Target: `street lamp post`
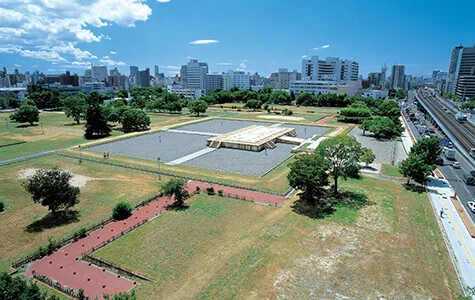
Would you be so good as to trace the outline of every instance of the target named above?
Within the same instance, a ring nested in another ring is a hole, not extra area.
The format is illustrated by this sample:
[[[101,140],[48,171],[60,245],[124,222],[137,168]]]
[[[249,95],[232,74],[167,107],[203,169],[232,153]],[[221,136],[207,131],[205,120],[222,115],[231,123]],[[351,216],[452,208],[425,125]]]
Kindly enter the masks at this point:
[[[159,177],[159,181],[161,181],[161,168],[160,164],[161,166],[160,162],[161,160],[159,156],[157,160],[158,162],[158,169]]]
[[[82,149],[81,145],[78,146],[80,154],[79,164],[81,164],[83,160],[82,157]]]

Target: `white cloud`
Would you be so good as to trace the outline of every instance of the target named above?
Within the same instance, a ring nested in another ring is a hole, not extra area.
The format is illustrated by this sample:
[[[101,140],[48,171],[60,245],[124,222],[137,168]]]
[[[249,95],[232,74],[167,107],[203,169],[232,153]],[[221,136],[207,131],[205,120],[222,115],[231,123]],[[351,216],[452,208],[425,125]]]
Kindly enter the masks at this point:
[[[170,0],[157,0],[157,2],[163,3],[167,3],[172,1]]]
[[[242,62],[247,63],[250,61],[246,59],[247,60],[242,60]]]
[[[125,62],[120,61],[116,61],[109,59],[103,59],[105,58],[101,59],[100,58],[99,62],[104,65],[111,66],[124,66],[126,65]]]
[[[166,66],[160,66],[160,68],[174,70],[179,70],[182,68],[179,66],[175,66],[170,65]]]
[[[245,69],[247,68],[247,66],[243,61],[240,65],[240,68]]]
[[[329,43],[328,45],[327,43],[326,45],[324,45],[320,47],[313,48],[313,50],[317,50],[326,49],[330,47]]]
[[[224,62],[222,63],[217,63],[217,65],[227,66],[234,65],[232,63]]]
[[[79,48],[79,43],[91,43],[112,39],[99,31],[101,27],[118,25],[132,27],[139,21],[146,21],[152,13],[152,9],[142,0],[0,0],[0,52],[7,53],[17,53],[23,56],[36,58],[51,61],[61,59],[59,54],[70,55],[78,60],[96,57],[88,51],[84,51]]]
[[[304,59],[309,57],[306,55],[302,55],[301,58]]]
[[[110,54],[114,55],[118,54],[114,51],[111,51]]]
[[[186,58],[191,60],[192,59],[196,59],[196,58],[189,56],[186,57]]]
[[[103,59],[110,59],[110,57],[108,56],[103,56]]]
[[[190,42],[189,43],[189,44],[196,45],[200,45],[216,43],[220,42],[218,40],[208,39],[204,39],[202,40],[197,40]]]
[[[21,68],[21,65],[17,64],[14,64],[14,67],[17,68]]]

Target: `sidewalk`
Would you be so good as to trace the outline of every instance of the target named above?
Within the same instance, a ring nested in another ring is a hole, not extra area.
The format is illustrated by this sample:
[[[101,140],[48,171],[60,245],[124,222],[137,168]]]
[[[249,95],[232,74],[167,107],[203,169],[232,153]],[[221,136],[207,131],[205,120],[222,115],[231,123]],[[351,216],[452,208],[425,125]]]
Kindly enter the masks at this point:
[[[464,288],[469,287],[475,287],[475,239],[471,238],[463,222],[455,208],[450,197],[455,193],[447,181],[429,177],[430,180],[427,183],[427,191],[438,222],[443,232],[444,237],[448,245],[449,251],[453,260],[454,265]],[[444,209],[444,214],[443,218],[439,217],[442,206]],[[473,299],[475,295],[471,295]]]

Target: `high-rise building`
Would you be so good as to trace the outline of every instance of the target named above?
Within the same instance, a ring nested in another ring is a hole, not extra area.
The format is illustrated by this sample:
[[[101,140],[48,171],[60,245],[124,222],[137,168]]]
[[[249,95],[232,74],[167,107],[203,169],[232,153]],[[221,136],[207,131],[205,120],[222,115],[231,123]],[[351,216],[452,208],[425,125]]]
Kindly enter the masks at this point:
[[[448,75],[448,92],[453,93],[462,98],[468,98],[475,97],[475,46],[471,47],[464,47],[461,45],[453,48]]]
[[[393,65],[392,67],[391,80],[391,88],[396,89],[404,89],[405,85],[405,66],[403,65]]]
[[[206,81],[205,88],[207,93],[211,93],[217,90],[218,89],[223,89],[224,83],[224,78],[222,74],[207,74],[206,77]]]
[[[154,72],[155,78],[159,73],[159,68],[156,64],[154,67]]]
[[[183,88],[192,89],[205,89],[206,81],[206,76],[208,73],[208,67],[207,63],[201,62],[195,59],[191,59],[187,64],[182,66],[180,70],[181,80]]]
[[[381,69],[381,87],[384,89],[386,85],[387,71],[388,69],[386,63],[384,63]]]
[[[142,87],[150,87],[150,70],[151,69],[147,68],[146,69],[142,71],[138,71],[136,77],[136,82],[137,86]]]
[[[292,70],[294,71],[290,72],[286,69],[279,69],[279,70],[275,79],[275,82],[278,84],[273,85],[274,88],[279,89],[289,89],[290,83],[292,81],[301,80],[303,75],[296,70]]]
[[[245,73],[244,71],[237,71],[229,70],[225,75],[225,79],[224,86],[226,90],[230,90],[234,88],[236,88],[248,90],[250,89],[250,75]]]
[[[108,71],[106,66],[92,66],[91,69],[91,78],[92,82],[107,82],[108,76]]]
[[[345,83],[349,81],[358,81],[359,67],[357,62],[346,60],[342,60],[336,57],[329,57],[324,60],[320,60],[317,56],[312,56],[310,60],[306,59],[302,60],[302,80],[307,81],[332,81],[338,83]]]
[[[130,66],[130,77],[137,77],[138,70],[139,70],[137,66]]]

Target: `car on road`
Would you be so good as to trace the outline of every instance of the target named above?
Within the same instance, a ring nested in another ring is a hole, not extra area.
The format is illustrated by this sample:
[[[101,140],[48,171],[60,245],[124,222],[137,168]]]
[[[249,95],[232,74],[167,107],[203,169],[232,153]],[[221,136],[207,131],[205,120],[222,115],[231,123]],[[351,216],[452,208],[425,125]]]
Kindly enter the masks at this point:
[[[469,174],[465,174],[463,175],[464,177],[464,181],[466,184],[467,185],[475,185],[475,178]]]
[[[460,169],[461,167],[460,163],[456,161],[452,163],[452,167],[456,169]]]
[[[444,164],[444,159],[441,157],[437,157],[435,161],[435,164],[441,166],[445,165]]]
[[[475,213],[475,202],[471,201],[467,202],[467,204],[470,210],[474,213]]]
[[[470,175],[473,177],[475,177],[475,170],[471,171],[470,170]]]

